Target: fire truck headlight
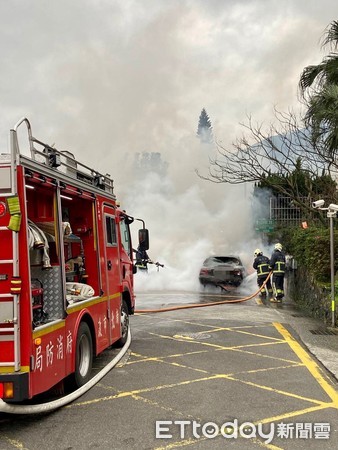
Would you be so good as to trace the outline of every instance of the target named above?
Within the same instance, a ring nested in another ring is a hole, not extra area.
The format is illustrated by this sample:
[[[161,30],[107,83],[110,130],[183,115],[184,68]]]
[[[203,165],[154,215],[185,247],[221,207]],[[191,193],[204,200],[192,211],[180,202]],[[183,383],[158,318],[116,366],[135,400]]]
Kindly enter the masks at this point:
[[[4,383],[0,383],[0,398],[5,399],[12,399],[14,396],[14,387],[13,382],[2,382]]]

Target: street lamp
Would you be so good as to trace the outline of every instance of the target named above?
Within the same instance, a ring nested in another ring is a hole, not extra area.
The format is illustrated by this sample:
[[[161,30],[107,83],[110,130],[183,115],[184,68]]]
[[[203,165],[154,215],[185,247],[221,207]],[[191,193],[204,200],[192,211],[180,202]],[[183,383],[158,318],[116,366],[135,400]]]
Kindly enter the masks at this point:
[[[315,202],[314,201],[312,206],[317,209],[327,211],[327,216],[330,221],[330,259],[331,281],[331,297],[332,327],[335,327],[335,313],[336,309],[335,300],[335,281],[334,258],[334,241],[333,218],[337,216],[338,209],[338,205],[334,204],[331,204],[326,208],[323,207],[324,203],[324,200],[319,200]]]

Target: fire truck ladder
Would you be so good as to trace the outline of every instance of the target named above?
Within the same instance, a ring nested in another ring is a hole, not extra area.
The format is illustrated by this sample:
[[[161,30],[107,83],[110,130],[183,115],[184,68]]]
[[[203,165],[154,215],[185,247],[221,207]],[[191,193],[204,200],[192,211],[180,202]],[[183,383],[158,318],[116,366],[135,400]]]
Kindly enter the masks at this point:
[[[1,339],[5,341],[13,341],[14,361],[10,361],[0,362],[0,367],[13,367],[16,372],[20,370],[20,328],[19,305],[20,295],[10,292],[0,294],[1,306],[4,312],[0,317],[0,325]],[[11,162],[11,182],[10,191],[2,194],[2,197],[9,197],[17,194],[16,177],[16,160],[17,152],[15,142],[14,130],[11,130],[10,140]],[[0,267],[4,264],[12,264],[12,277],[19,277],[18,241],[18,233],[13,231],[12,230],[11,243],[12,249],[11,253],[12,259],[0,259]],[[0,226],[0,236],[5,233],[8,234],[8,228],[5,226]]]
[[[6,326],[0,328],[2,338],[9,341],[13,339],[14,351],[14,361],[4,362],[0,362],[0,367],[5,366],[13,366],[15,371],[20,370],[20,337],[19,314],[19,295],[13,294],[9,292],[9,293],[0,294],[0,298],[2,299],[1,304],[5,309],[6,313],[8,313],[7,317],[0,324]],[[0,260],[0,264],[12,264],[13,268],[13,277],[18,272],[16,269],[18,265],[17,236],[12,236],[13,252],[13,258],[8,260]],[[7,229],[6,227],[0,227],[0,233]],[[11,235],[15,234],[14,230]]]

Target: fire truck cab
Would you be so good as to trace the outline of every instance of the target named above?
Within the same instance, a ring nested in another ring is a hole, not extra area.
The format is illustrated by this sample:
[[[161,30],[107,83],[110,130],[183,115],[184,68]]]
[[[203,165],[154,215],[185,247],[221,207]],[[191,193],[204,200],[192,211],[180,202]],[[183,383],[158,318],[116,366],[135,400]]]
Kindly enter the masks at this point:
[[[89,381],[94,356],[113,344],[123,346],[127,340],[129,329],[129,315],[134,313],[135,298],[133,284],[134,265],[130,228],[133,218],[118,206],[113,188],[113,182],[108,174],[104,175],[77,161],[71,153],[59,150],[33,137],[30,123],[27,118],[22,118],[10,132],[10,153],[0,153],[0,399],[5,402],[23,402],[68,380],[77,388]],[[18,128],[26,134],[25,127],[28,133],[29,154],[25,155],[19,149]]]

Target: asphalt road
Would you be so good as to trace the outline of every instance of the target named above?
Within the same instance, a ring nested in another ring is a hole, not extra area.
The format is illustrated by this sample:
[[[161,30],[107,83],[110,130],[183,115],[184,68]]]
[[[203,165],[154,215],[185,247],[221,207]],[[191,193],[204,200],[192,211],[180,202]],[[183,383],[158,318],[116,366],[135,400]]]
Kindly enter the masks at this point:
[[[128,352],[118,365],[102,379],[100,383],[72,404],[47,415],[31,416],[0,416],[0,450],[76,449],[219,449],[227,447],[242,449],[268,448],[273,449],[337,449],[337,428],[338,406],[337,383],[302,345],[291,327],[284,322],[283,309],[293,307],[286,302],[281,309],[264,305],[253,299],[245,302],[166,312],[137,314],[131,320],[133,340]],[[234,293],[211,293],[168,292],[138,294],[137,309],[142,310],[194,303],[203,304],[236,297]],[[110,350],[95,361],[95,371],[103,366],[118,350]]]

